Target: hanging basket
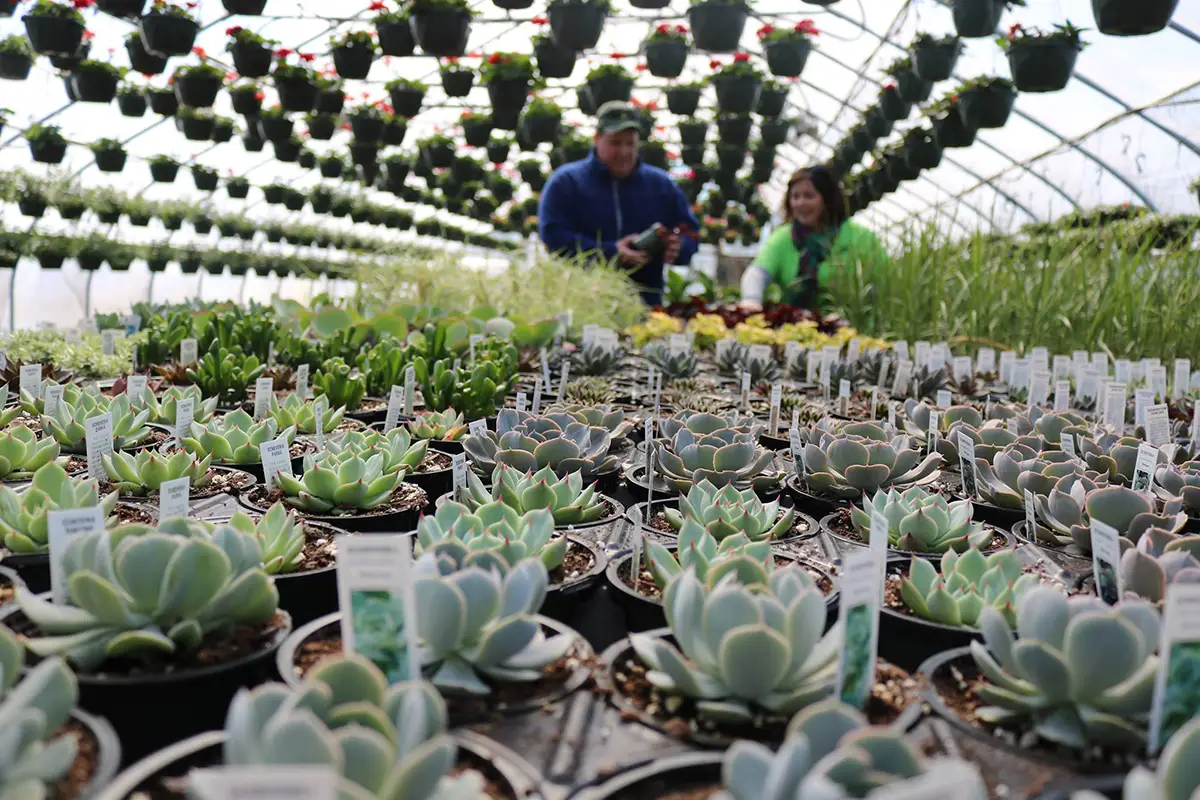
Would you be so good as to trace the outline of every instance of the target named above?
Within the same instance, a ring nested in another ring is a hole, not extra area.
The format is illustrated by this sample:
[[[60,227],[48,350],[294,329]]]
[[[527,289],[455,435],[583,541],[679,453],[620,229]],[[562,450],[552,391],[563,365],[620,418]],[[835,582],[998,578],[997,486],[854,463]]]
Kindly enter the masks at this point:
[[[522,10],[530,8],[533,4],[533,0],[493,0],[493,4],[498,8],[509,11],[516,10]]]
[[[938,143],[944,148],[956,149],[970,147],[976,139],[977,128],[966,123],[961,113],[955,111],[934,123],[934,129]]]
[[[180,105],[196,108],[208,108],[213,106],[223,84],[222,77],[197,76],[181,76],[174,82],[174,89]]]
[[[139,118],[145,115],[148,107],[148,103],[145,95],[141,91],[122,94],[116,97],[119,110],[123,116],[134,118]]]
[[[125,48],[130,60],[132,71],[149,75],[156,75],[161,74],[165,71],[167,64],[167,58],[149,53],[145,48],[140,38],[126,39]]]
[[[179,101],[172,89],[153,89],[148,91],[147,97],[151,110],[155,113],[165,117],[174,116],[177,111],[179,106]]]
[[[299,159],[302,148],[300,141],[276,141],[272,143],[276,160],[283,163],[296,163]]]
[[[79,268],[83,271],[92,272],[99,270],[104,262],[104,257],[103,253],[95,249],[89,247],[80,251],[76,257]]]
[[[234,127],[231,121],[223,119],[219,119],[215,121],[211,136],[211,140],[215,143],[224,143],[232,140],[234,132]]]
[[[422,148],[421,155],[431,169],[447,168],[453,165],[454,161],[454,150],[452,144],[448,144],[427,145]]]
[[[118,173],[122,172],[127,161],[127,155],[125,151],[121,150],[95,152],[94,157],[96,165],[99,171],[107,173]]]
[[[28,39],[33,50],[38,54],[71,56],[79,50],[86,29],[83,24],[72,19],[41,15],[26,14],[23,18]]]
[[[878,106],[874,106],[867,113],[864,120],[866,130],[870,137],[877,141],[877,140],[887,136],[891,133],[893,126],[893,121],[884,116]]]
[[[630,5],[635,8],[646,10],[658,10],[666,8],[670,5],[670,0],[630,0]]]
[[[960,45],[957,41],[948,44],[934,43],[924,44],[913,49],[912,56],[914,71],[917,77],[924,81],[935,82],[946,80],[950,78],[956,65],[960,54]]]
[[[136,18],[141,16],[147,0],[96,0],[95,4],[98,9],[113,16],[125,18]]]
[[[526,103],[529,93],[529,84],[528,80],[517,80],[493,81],[487,85],[488,96],[492,109],[493,117],[498,117],[506,120],[519,115]],[[514,128],[503,127],[508,131]]]
[[[320,174],[325,178],[338,178],[342,176],[344,172],[345,166],[344,162],[339,158],[329,158],[320,160],[319,167]]]
[[[911,132],[905,137],[904,148],[904,157],[911,166],[918,170],[934,169],[942,162],[943,148],[939,143],[933,129],[919,129]]]
[[[226,184],[226,193],[232,199],[244,199],[248,197],[250,186],[249,181],[236,180],[238,181],[231,181]]]
[[[650,42],[645,48],[645,56],[647,69],[653,76],[663,78],[676,78],[681,74],[685,66],[690,49],[687,43],[683,41],[675,40],[671,41]]]
[[[327,89],[319,89],[313,110],[315,113],[336,115],[341,114],[344,107],[346,98],[345,93],[341,88],[331,88]]]
[[[157,183],[172,183],[175,181],[180,168],[180,164],[166,163],[152,163],[150,166],[150,171],[153,181]]]
[[[500,110],[493,110],[491,115],[493,130],[516,131],[519,127],[520,113],[510,108],[505,108]]]
[[[386,146],[401,146],[407,133],[407,122],[403,119],[394,117],[385,123],[380,141]]]
[[[460,98],[468,96],[474,83],[475,74],[472,70],[464,69],[445,69],[440,72],[443,89],[447,97]]]
[[[332,115],[319,115],[311,117],[308,121],[308,132],[311,139],[325,141],[332,139],[337,127],[337,117]]]
[[[631,96],[634,82],[632,78],[618,75],[605,75],[587,80],[587,88],[593,103],[596,109],[611,101],[628,101]],[[595,113],[594,109],[591,113]]]
[[[306,113],[312,111],[317,100],[318,88],[314,82],[306,78],[283,78],[275,77],[274,82],[279,98],[280,106],[284,111]]]
[[[246,117],[253,117],[260,113],[262,105],[262,99],[258,97],[256,90],[244,91],[229,92],[233,111]]]
[[[177,127],[189,141],[207,141],[211,139],[215,126],[215,119],[208,117],[198,117],[182,118],[176,117],[176,123]]]
[[[275,142],[288,140],[294,133],[294,121],[286,117],[280,117],[271,116],[258,118],[257,125],[261,138],[266,141]]]
[[[254,16],[262,15],[268,0],[222,0],[222,4],[226,10],[231,14]]]
[[[268,47],[253,43],[235,42],[232,47],[231,54],[235,70],[241,77],[250,78],[261,78],[269,74],[272,61],[272,50]]]
[[[1041,93],[1054,92],[1064,89],[1072,76],[1080,50],[1069,42],[1060,40],[1035,40],[1020,44],[1010,43],[1007,55],[1013,82],[1019,92]]]
[[[733,116],[729,117],[717,117],[717,128],[719,141],[725,145],[735,145],[743,147],[747,144],[753,128],[753,119],[749,116]]]
[[[464,141],[468,146],[477,147],[486,147],[488,143],[493,126],[490,121],[485,121],[463,122],[463,129]]]
[[[699,50],[721,53],[730,53],[737,50],[749,13],[748,7],[739,2],[724,2],[720,0],[704,0],[689,7],[687,12],[695,46]]]
[[[702,92],[701,88],[689,87],[679,87],[677,88],[668,88],[665,92],[669,111],[673,114],[681,116],[694,116],[698,108]]]
[[[453,8],[436,8],[412,12],[410,19],[416,41],[426,55],[443,57],[459,57],[465,54],[471,26],[471,17],[469,11]]]
[[[19,198],[18,203],[19,209],[23,215],[33,218],[40,218],[44,216],[47,207],[47,203],[43,197],[34,195],[27,195]]]
[[[550,5],[547,13],[552,41],[559,47],[578,52],[591,49],[595,47],[602,33],[608,12],[602,5],[586,2],[562,2]]]
[[[261,152],[265,146],[265,140],[255,132],[255,133],[248,132],[242,136],[243,145],[245,152]]]
[[[90,69],[78,70],[71,73],[70,79],[73,85],[77,100],[83,102],[110,103],[116,95],[118,80],[117,76],[100,69]]]
[[[402,86],[391,89],[389,93],[395,114],[409,118],[416,116],[420,111],[427,90]]]
[[[1118,36],[1141,36],[1158,32],[1166,28],[1179,4],[1179,0],[1092,0],[1092,6],[1098,30],[1105,35]]]
[[[501,164],[507,161],[511,148],[511,144],[508,141],[502,142],[491,143],[486,146],[486,155],[489,162],[493,164]]]
[[[401,22],[383,21],[377,25],[378,42],[381,54],[387,56],[404,57],[413,55],[416,44],[410,23],[406,20]]]
[[[952,0],[952,10],[954,25],[959,36],[965,38],[982,38],[995,36],[1005,8],[1005,0]]]
[[[199,191],[211,192],[216,190],[219,182],[219,177],[216,172],[200,171],[192,168],[191,173],[195,187]]]
[[[577,56],[575,51],[555,45],[551,42],[538,42],[534,49],[534,53],[537,68],[542,77],[548,79],[565,79],[570,77],[574,69]]]
[[[680,157],[681,161],[690,167],[695,167],[703,164],[705,156],[705,149],[703,145],[685,145],[681,148]]]
[[[979,129],[991,129],[1002,128],[1006,123],[1016,100],[1016,91],[1006,86],[994,85],[971,88],[960,93],[959,110],[966,124]]]
[[[587,85],[585,85],[576,89],[577,101],[578,108],[583,113],[590,116],[596,113],[598,105],[595,101]]]
[[[521,132],[525,140],[533,144],[548,143],[556,141],[559,135],[561,120],[561,114],[553,115],[524,116],[521,121]]]
[[[915,72],[909,71],[896,76],[897,90],[900,97],[906,103],[920,103],[928,100],[932,92],[933,84],[918,77]]]
[[[669,163],[665,148],[661,143],[648,143],[640,148],[639,155],[641,161],[649,166],[664,170],[668,168]]]
[[[800,77],[812,49],[812,42],[808,39],[769,41],[764,47],[764,53],[769,71],[774,75],[782,77]]]
[[[0,53],[0,79],[24,81],[28,76],[32,67],[32,59],[22,53]]]
[[[755,108],[761,87],[761,79],[752,75],[731,77],[713,76],[710,80],[716,93],[717,107],[720,112],[735,113],[749,113]]]
[[[698,147],[702,147],[705,145],[709,124],[702,120],[686,120],[679,123],[677,127],[679,132],[681,144],[685,146]]]
[[[904,101],[897,89],[893,88],[881,93],[878,108],[885,119],[892,121],[900,121],[905,119],[910,115],[913,103]]]
[[[149,14],[141,18],[140,25],[143,45],[149,53],[162,57],[182,56],[191,53],[200,26],[193,20],[184,17],[165,14]]]
[[[368,76],[375,56],[373,47],[356,44],[334,47],[332,53],[335,71],[342,79],[357,80],[365,80]]]
[[[353,137],[357,140],[368,142],[378,142],[382,137],[385,123],[382,117],[367,115],[350,115],[348,119]]]
[[[759,135],[760,141],[763,145],[774,146],[779,146],[785,143],[791,128],[791,122],[784,118],[778,118],[776,119],[764,120],[760,126]]]
[[[760,90],[759,96],[755,109],[756,113],[766,118],[774,118],[783,114],[789,92],[785,89]]]

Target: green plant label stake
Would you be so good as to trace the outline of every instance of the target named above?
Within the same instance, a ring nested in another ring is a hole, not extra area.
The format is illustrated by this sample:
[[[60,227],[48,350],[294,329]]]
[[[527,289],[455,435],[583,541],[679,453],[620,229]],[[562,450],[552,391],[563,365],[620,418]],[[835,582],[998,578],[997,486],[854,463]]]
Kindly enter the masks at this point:
[[[1200,685],[1197,678],[1200,673],[1200,584],[1176,582],[1167,586],[1159,654],[1159,662],[1149,729],[1149,753],[1154,754],[1161,750],[1175,732],[1194,717],[1200,704]]]
[[[1164,402],[1146,407],[1144,418],[1144,425],[1146,432],[1146,442],[1158,449],[1171,442],[1170,424],[1168,406]]]
[[[960,468],[963,479],[964,494],[970,499],[974,500],[978,494],[978,482],[977,467],[975,459],[975,443],[965,431],[959,430],[957,437],[957,446],[960,462]]]
[[[25,364],[20,367],[19,374],[19,392],[22,394],[27,394],[35,398],[38,396],[41,387],[42,365],[38,363],[36,364]]]
[[[257,378],[255,385],[254,419],[261,420],[267,417],[270,406],[270,401],[273,396],[273,378],[269,377]]]
[[[283,766],[226,766],[192,770],[188,773],[186,787],[188,796],[201,800],[230,800],[234,798],[255,798],[259,800],[335,800],[338,796],[338,776],[333,768],[308,764],[294,765]]]
[[[130,375],[127,380],[125,393],[129,399],[131,405],[140,405],[144,399],[148,383],[148,378],[144,375]]]
[[[1054,408],[1055,412],[1059,412],[1068,411],[1070,406],[1070,385],[1068,380],[1056,380],[1054,390]]]
[[[1191,386],[1191,363],[1189,359],[1176,359],[1174,362],[1174,368],[1172,384],[1172,397],[1184,397],[1190,392]]]
[[[103,456],[113,454],[113,438],[112,415],[110,411],[90,418],[85,421],[85,439],[88,468],[88,477],[92,480],[102,480],[106,475],[103,463]]]
[[[344,650],[357,653],[375,663],[392,683],[420,678],[417,654],[415,601],[410,569],[412,536],[400,534],[374,534],[370,536],[335,536],[337,559],[337,578],[343,645]]]
[[[194,413],[195,397],[185,397],[176,401],[176,418],[175,439],[179,440],[188,435],[194,420]]]
[[[878,614],[881,596],[879,560],[871,550],[855,550],[844,557],[840,587],[842,595],[839,605],[839,619],[844,639],[839,658],[835,695],[843,702],[859,708],[865,707],[874,681],[878,630]]]
[[[515,407],[519,412],[523,412],[527,411],[528,405],[528,398],[526,392],[521,391],[516,393],[515,403]]]
[[[1121,554],[1118,531],[1112,526],[1092,517],[1090,523],[1094,578],[1097,594],[1107,605],[1115,605],[1122,597],[1122,578],[1119,568]]]
[[[43,393],[43,400],[44,416],[52,417],[57,414],[63,395],[65,387],[61,385],[54,385],[47,383]]]
[[[295,380],[296,384],[296,395],[301,400],[307,400],[309,392],[310,364],[302,364],[297,367]]]
[[[105,522],[103,510],[98,506],[91,506],[83,508],[51,510],[47,512],[47,526],[50,566],[51,594],[53,602],[57,604],[66,604],[69,600],[66,571],[63,565],[63,555],[68,542],[76,535],[93,533],[104,530]]]
[[[773,437],[777,436],[778,431],[782,389],[779,384],[774,384],[771,389],[770,398],[769,425],[769,435]]]
[[[160,487],[159,508],[159,521],[188,516],[189,507],[190,477],[185,476],[172,480],[163,482]]]
[[[293,475],[290,453],[290,444],[283,436],[269,442],[265,442],[260,445],[260,452],[265,482],[268,491],[274,488],[275,476],[280,473],[285,473],[289,476]]]

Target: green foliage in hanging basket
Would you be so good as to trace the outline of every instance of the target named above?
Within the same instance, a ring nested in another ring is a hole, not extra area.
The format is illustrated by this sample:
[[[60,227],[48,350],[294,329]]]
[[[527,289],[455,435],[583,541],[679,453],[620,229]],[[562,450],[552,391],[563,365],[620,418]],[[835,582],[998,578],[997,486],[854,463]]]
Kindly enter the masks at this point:
[[[929,47],[948,47],[952,46],[956,48],[956,52],[960,53],[964,50],[964,45],[958,36],[951,34],[940,36],[935,36],[928,33],[922,32],[915,37],[910,46],[911,49],[919,49]]]
[[[524,112],[525,117],[538,118],[561,117],[562,113],[562,108],[552,100],[541,97],[533,97],[525,107]]]
[[[497,52],[489,55],[484,59],[479,69],[482,84],[488,85],[494,82],[523,81],[533,81],[536,74],[534,64],[528,55],[512,52]]]
[[[724,79],[743,78],[753,77],[762,80],[763,73],[752,60],[748,53],[740,52],[734,54],[732,63],[722,65],[716,60],[711,61],[709,65],[715,65],[716,71],[710,76],[709,81],[715,81]]]
[[[783,41],[810,41],[820,34],[812,19],[804,19],[790,27],[779,27],[766,23],[755,32],[760,42],[764,44]]]
[[[338,36],[330,37],[330,44],[332,48],[350,47],[367,49],[373,52],[377,48],[371,31],[359,30],[357,31],[350,31]]]
[[[229,38],[226,47],[226,52],[233,52],[236,45],[249,46],[254,46],[272,48],[280,43],[279,41],[267,38],[255,31],[239,26],[233,26],[224,31]]]
[[[26,13],[31,16],[50,17],[71,20],[83,25],[85,20],[75,4],[58,2],[51,0],[37,0]]]
[[[396,10],[389,10],[385,2],[381,0],[376,0],[370,4],[368,10],[377,12],[375,16],[371,20],[374,25],[399,23],[407,24],[409,19],[409,9],[401,4],[400,8]]]
[[[18,55],[32,59],[35,55],[33,50],[27,37],[18,35],[11,35],[0,40],[0,54],[7,55]]]
[[[627,69],[618,63],[606,63],[593,68],[586,74],[586,80],[589,81],[612,78],[620,78],[632,80],[632,76]]]
[[[1047,32],[1034,27],[1026,27],[1016,23],[1010,28],[1007,36],[997,37],[996,41],[1002,49],[1007,50],[1033,45],[1044,42],[1059,42],[1070,46],[1080,51],[1089,45],[1082,40],[1082,32],[1086,29],[1078,28],[1068,21],[1061,25],[1054,25],[1052,30]]]
[[[388,92],[395,90],[411,90],[424,92],[428,90],[428,85],[418,80],[403,78],[398,78],[390,81],[385,84],[385,88]]]
[[[290,63],[286,60],[293,52],[287,49],[280,49],[275,52],[277,59],[275,68],[272,74],[276,80],[298,80],[315,82],[317,75],[310,65],[312,58],[311,54],[301,54],[297,63]]]
[[[66,144],[66,138],[62,135],[60,126],[36,124],[28,129],[24,134],[24,138],[31,143],[42,145],[55,144]]]
[[[1010,79],[998,76],[978,76],[959,85],[952,95],[957,102],[957,97],[961,97],[965,92],[975,89],[982,89],[1003,88],[1011,91],[1015,91],[1014,83]]]
[[[123,145],[119,140],[111,138],[102,138],[92,142],[88,146],[91,151],[98,154],[105,153],[125,152]]]
[[[148,159],[148,163],[152,166],[173,166],[178,167],[180,162],[176,159],[168,155],[163,154],[159,154]]]
[[[195,18],[188,7],[181,5],[177,5],[170,3],[165,0],[154,0],[153,4],[147,11],[147,15],[170,16],[195,21]]]

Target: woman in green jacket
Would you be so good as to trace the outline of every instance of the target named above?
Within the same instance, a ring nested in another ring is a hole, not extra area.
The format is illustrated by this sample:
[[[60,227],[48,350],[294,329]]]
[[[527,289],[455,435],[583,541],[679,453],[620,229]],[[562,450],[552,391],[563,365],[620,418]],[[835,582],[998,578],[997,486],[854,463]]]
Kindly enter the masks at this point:
[[[752,265],[746,269],[741,282],[742,306],[750,308],[760,308],[770,286],[779,286],[782,302],[801,307],[820,310],[824,307],[828,288],[838,270],[853,268],[854,262],[861,262],[870,270],[887,261],[886,253],[873,233],[848,219],[847,204],[840,182],[834,172],[824,165],[797,170],[789,180],[782,207],[783,217],[787,222],[770,234]]]

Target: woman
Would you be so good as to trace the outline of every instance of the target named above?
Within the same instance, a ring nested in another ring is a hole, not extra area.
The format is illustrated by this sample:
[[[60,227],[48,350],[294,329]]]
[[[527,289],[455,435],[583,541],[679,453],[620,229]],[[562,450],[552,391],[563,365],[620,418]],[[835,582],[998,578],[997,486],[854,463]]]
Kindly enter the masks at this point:
[[[742,306],[754,309],[761,308],[769,286],[779,286],[782,296],[780,301],[800,307],[820,310],[823,306],[827,289],[836,272],[860,261],[874,267],[888,259],[877,238],[870,231],[847,219],[847,204],[837,176],[826,165],[797,170],[789,180],[782,207],[785,223],[770,234],[752,265],[746,269],[741,282]]]

